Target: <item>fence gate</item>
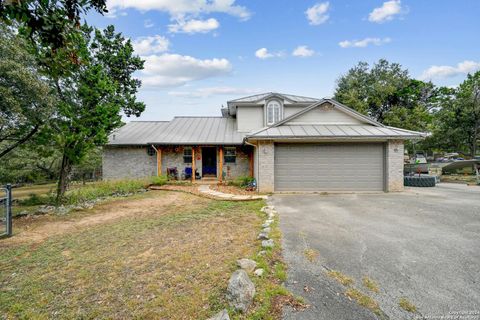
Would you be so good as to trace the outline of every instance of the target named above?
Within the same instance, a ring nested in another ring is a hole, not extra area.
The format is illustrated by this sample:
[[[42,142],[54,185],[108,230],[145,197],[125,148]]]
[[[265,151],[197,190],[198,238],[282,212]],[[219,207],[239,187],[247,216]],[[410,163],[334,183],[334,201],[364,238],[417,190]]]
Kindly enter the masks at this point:
[[[0,217],[0,237],[11,236],[12,234],[12,196],[11,185],[7,185],[0,188],[0,204],[1,208]]]

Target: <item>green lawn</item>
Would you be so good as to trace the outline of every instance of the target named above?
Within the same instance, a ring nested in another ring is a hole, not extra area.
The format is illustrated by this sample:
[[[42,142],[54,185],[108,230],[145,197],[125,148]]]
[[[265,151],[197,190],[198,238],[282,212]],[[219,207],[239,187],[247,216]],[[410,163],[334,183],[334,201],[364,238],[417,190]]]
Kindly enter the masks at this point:
[[[223,297],[229,276],[235,269],[235,260],[245,257],[255,258],[260,247],[256,237],[262,222],[262,216],[259,209],[264,205],[264,201],[242,202],[216,201],[181,193],[153,192],[104,203],[89,211],[80,211],[66,217],[45,216],[35,219],[16,219],[14,225],[16,234],[12,238],[0,241],[0,309],[7,318],[65,319],[78,318],[134,318],[199,319],[206,318],[227,305]],[[278,276],[284,268],[279,255],[280,249],[276,248],[257,261],[267,269],[267,277],[255,280],[258,292],[254,307],[248,315],[230,314],[235,318],[276,318],[278,313],[268,311],[274,307],[273,300],[276,296],[286,294],[279,285]]]

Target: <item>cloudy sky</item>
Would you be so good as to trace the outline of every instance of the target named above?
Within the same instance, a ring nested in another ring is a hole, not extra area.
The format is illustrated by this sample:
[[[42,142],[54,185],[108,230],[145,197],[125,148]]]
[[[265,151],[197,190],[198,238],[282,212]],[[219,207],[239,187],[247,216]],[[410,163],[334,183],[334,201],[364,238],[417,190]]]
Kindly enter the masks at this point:
[[[139,120],[169,120],[176,115],[220,115],[219,108],[228,100],[261,92],[272,91],[317,97],[327,97],[333,94],[336,79],[359,61],[374,62],[381,58],[402,64],[414,78],[430,80],[439,85],[454,86],[461,82],[467,73],[480,69],[480,46],[478,34],[480,30],[480,1],[472,0],[449,1],[445,0],[364,0],[336,1],[268,0],[108,0],[109,15],[101,16],[90,12],[86,19],[88,23],[102,28],[111,23],[134,43],[135,51],[146,60],[145,69],[136,75],[144,81],[139,97],[148,107]]]

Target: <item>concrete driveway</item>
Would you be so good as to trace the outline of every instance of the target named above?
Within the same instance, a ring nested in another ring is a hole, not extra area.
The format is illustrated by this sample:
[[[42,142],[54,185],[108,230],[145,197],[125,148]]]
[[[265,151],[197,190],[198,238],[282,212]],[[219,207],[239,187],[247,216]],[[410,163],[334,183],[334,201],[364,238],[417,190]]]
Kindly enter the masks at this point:
[[[280,217],[280,227],[283,233],[284,256],[289,266],[287,286],[292,292],[305,298],[310,307],[303,311],[284,310],[284,319],[326,319],[331,320],[354,319],[480,319],[480,187],[451,184],[440,184],[434,188],[411,188],[402,193],[378,194],[334,194],[274,195],[270,201],[275,205]],[[349,287],[344,286],[327,273],[334,269],[355,280],[352,286],[374,299],[381,309],[380,317],[344,294]],[[401,297],[416,306],[417,312],[408,312],[399,307]],[[363,283],[364,276],[378,284],[378,293],[368,290]]]

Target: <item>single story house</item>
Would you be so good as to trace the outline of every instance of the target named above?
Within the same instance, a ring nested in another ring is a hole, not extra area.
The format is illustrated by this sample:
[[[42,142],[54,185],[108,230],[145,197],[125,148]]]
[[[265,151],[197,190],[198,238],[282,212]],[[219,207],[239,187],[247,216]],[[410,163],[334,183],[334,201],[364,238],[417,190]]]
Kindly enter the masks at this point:
[[[176,117],[170,121],[132,121],[111,134],[103,155],[103,179],[134,178],[164,174],[176,167],[180,178],[182,173],[199,172],[191,179],[232,179],[239,176],[251,176],[256,178],[259,192],[300,191],[403,191],[404,141],[408,139],[421,139],[424,133],[386,126],[332,99],[319,99],[280,93],[265,93],[229,101],[219,117]]]

